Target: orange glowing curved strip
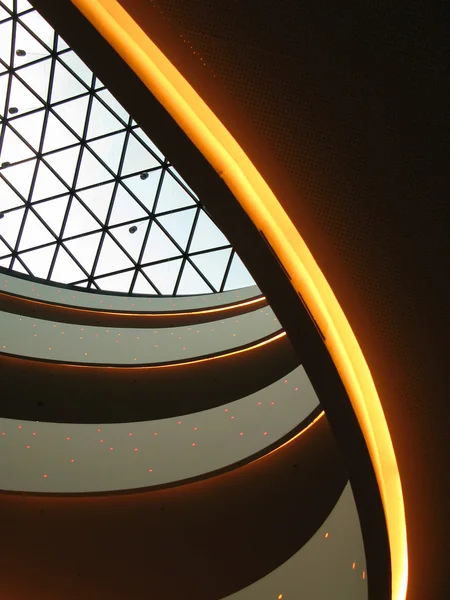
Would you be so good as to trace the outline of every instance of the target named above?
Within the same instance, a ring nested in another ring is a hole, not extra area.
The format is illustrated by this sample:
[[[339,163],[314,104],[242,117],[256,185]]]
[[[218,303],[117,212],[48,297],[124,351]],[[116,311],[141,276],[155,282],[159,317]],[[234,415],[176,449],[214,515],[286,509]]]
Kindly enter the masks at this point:
[[[402,600],[406,597],[408,570],[406,526],[400,476],[391,438],[380,400],[363,353],[346,317],[333,292],[298,231],[265,181],[235,139],[190,85],[122,7],[114,0],[71,0],[119,54],[174,119],[222,178],[257,228],[263,232],[289,275],[293,286],[302,296],[326,338],[325,342],[346,389],[365,439],[376,475],[384,509],[390,546],[392,581],[392,600]]]

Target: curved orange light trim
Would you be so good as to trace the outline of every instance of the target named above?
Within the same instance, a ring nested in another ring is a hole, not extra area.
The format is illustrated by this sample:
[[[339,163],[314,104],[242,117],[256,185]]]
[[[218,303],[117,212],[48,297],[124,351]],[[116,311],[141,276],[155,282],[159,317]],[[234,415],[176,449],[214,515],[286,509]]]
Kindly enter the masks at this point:
[[[114,0],[71,0],[120,55],[169,113],[220,175],[257,228],[263,232],[289,275],[293,286],[302,296],[325,337],[325,342],[346,389],[365,439],[376,475],[383,504],[390,544],[393,600],[402,600],[406,597],[408,573],[407,542],[403,497],[399,472],[391,438],[380,400],[362,351],[346,317],[333,292],[298,231],[265,181],[235,139],[190,85],[122,7]]]
[[[184,316],[194,316],[215,313],[243,308],[258,303],[264,302],[267,299],[263,296],[236,304],[233,304],[206,309],[194,309],[188,312],[175,311],[171,312],[134,312],[110,311],[60,303],[54,303],[43,300],[38,300],[25,296],[21,296],[7,292],[0,292],[0,297],[3,295],[13,296],[24,302],[44,304],[49,307],[60,308],[68,311],[98,314],[105,315],[120,316],[142,318],[155,318],[160,317],[162,318]]]

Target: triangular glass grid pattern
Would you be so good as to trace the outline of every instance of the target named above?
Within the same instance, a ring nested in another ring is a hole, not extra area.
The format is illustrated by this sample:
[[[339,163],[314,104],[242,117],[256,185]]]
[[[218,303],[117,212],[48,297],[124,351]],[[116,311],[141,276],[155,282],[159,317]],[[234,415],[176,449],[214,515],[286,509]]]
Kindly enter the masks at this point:
[[[0,1],[0,267],[59,283],[90,289],[150,295],[185,295],[218,292],[253,285],[254,281],[226,238],[209,217],[196,196],[149,138],[84,63],[26,0]]]

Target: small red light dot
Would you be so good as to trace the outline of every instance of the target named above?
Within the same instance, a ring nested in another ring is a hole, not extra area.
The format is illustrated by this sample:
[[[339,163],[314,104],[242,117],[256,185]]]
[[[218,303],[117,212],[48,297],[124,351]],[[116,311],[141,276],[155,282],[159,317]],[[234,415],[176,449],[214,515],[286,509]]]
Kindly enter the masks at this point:
[[[7,434],[4,432],[2,432],[2,436],[5,436]]]
[[[231,419],[234,419],[236,417],[232,416],[231,415]]]
[[[176,422],[179,424],[181,424],[181,421]]]
[[[299,388],[297,387],[296,386],[295,391],[298,391]]]
[[[70,437],[66,437],[66,440],[70,441],[68,440],[72,439]]]
[[[287,378],[285,381],[284,379],[284,383],[287,383],[288,382]]]
[[[26,448],[29,449],[30,447],[30,445],[27,445]]]
[[[100,432],[102,430],[99,428],[98,427],[97,432]]]
[[[43,477],[46,478],[48,477],[47,474],[44,474]]]
[[[271,405],[274,405],[274,401],[273,402],[272,400]]]
[[[154,434],[154,436],[157,436],[158,435],[156,431]]]
[[[240,436],[243,436],[243,432],[240,432]]]
[[[130,432],[129,435],[130,436],[134,435]]]
[[[153,470],[154,469],[149,469],[149,472],[152,472]]]
[[[267,435],[268,434],[267,430],[265,433],[264,431],[264,435]]]
[[[22,425],[20,425],[19,424],[18,429],[22,429]]]
[[[228,409],[225,409],[224,412],[228,412]]]
[[[196,446],[196,444],[194,443],[192,443],[192,446]]]
[[[325,533],[325,538],[328,538],[329,537],[329,533],[327,533],[329,532]]]
[[[75,462],[74,459],[71,459],[70,462],[73,463]]]
[[[134,448],[134,452],[137,452],[138,450],[138,448]]]
[[[32,435],[35,436],[36,436],[36,432],[33,432]]]
[[[112,447],[111,446],[109,450],[112,451],[115,449]]]
[[[199,429],[196,427],[195,426],[194,431],[197,431]]]
[[[100,443],[103,443],[104,440],[102,439],[101,438]]]

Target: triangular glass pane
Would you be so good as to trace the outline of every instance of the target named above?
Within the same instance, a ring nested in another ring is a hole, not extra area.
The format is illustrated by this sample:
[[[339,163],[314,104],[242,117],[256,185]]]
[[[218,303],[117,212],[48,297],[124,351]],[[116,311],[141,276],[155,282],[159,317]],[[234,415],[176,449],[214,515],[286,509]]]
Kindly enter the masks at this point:
[[[43,122],[45,114],[45,109],[37,112],[29,114],[13,120],[11,123],[12,127],[18,131],[23,136],[36,152],[39,151],[39,147],[41,139]]]
[[[164,155],[148,136],[144,133],[140,127],[132,130],[139,138],[144,144],[146,146],[151,150],[163,163],[164,159]]]
[[[75,197],[72,201],[68,217],[64,231],[64,238],[72,237],[73,236],[91,232],[100,229],[101,226],[80,203]]]
[[[54,241],[54,237],[31,210],[27,210],[26,219],[18,250],[21,251]]]
[[[60,59],[89,87],[91,87],[92,81],[92,72],[80,58],[72,51],[60,55]]]
[[[17,13],[20,14],[25,11],[28,10],[32,9],[32,5],[26,0],[17,0]]]
[[[5,243],[0,239],[0,257],[4,257],[7,255],[11,255],[11,251]],[[0,236],[1,234],[1,222],[0,224]]]
[[[130,225],[126,225],[110,229],[111,234],[125,249],[133,258],[136,261],[138,261],[143,244],[147,229],[147,222],[141,222],[140,224],[136,223],[137,229],[134,233],[129,233]]]
[[[34,173],[36,162],[36,160],[32,160],[16,165],[10,166],[1,170],[2,174],[26,200],[28,199],[31,183]]]
[[[69,196],[67,194],[66,196],[33,205],[34,210],[39,214],[55,234],[59,236],[61,229],[67,206]]]
[[[21,226],[24,213],[24,208],[20,208],[7,213],[4,218],[0,220],[0,233],[7,243],[14,249],[16,243],[18,234]]]
[[[60,35],[58,35],[57,44],[57,51],[60,52],[69,48],[68,44],[66,43]]]
[[[163,227],[173,238],[181,248],[183,250],[185,250],[191,231],[197,209],[195,208],[159,217],[158,220]]]
[[[53,103],[68,99],[86,92],[86,88],[57,60],[55,67],[54,77],[51,96],[51,102]]]
[[[49,152],[70,146],[78,142],[77,138],[69,131],[65,125],[63,125],[57,117],[50,113],[48,118],[45,136],[43,148],[43,152]]]
[[[132,293],[139,294],[153,295],[157,293],[155,289],[150,284],[141,273],[138,273],[135,284],[132,290]]]
[[[22,273],[27,275],[31,274],[29,272],[21,262],[19,258],[17,257],[14,261],[12,268],[15,272]]]
[[[89,147],[103,160],[114,173],[117,173],[123,148],[123,144],[125,139],[125,132],[119,132],[119,133],[96,140],[89,143]]]
[[[71,240],[64,241],[64,244],[77,259],[87,272],[90,274],[101,238],[101,233],[99,232]]]
[[[95,279],[101,290],[121,292],[128,293],[130,288],[131,283],[134,273],[134,268],[133,270],[106,277]]]
[[[47,60],[21,68],[16,71],[16,75],[24,80],[34,92],[45,102],[48,96],[51,65],[51,58]],[[13,106],[17,106],[22,113],[32,110],[38,106],[42,106],[39,100],[35,99],[34,95],[27,91],[26,95],[22,90],[17,99],[12,97],[11,102]],[[23,89],[28,89],[23,86]],[[15,94],[17,93],[15,89]]]
[[[6,99],[9,77],[8,73],[1,74],[2,72],[2,66],[0,62],[0,116],[4,115]]]
[[[119,185],[117,189],[116,195],[110,220],[110,224],[113,225],[126,222],[132,220],[149,217],[149,215],[134,199],[123,186]]]
[[[12,20],[0,24],[0,57],[8,66],[10,65],[11,49],[12,25]]]
[[[128,113],[107,89],[105,89],[98,92],[97,94],[116,115],[123,120],[125,124],[128,124],[129,119],[129,115]]]
[[[63,247],[59,247],[57,257],[54,268],[52,272],[51,279],[58,282],[69,284],[86,278],[86,275],[73,260]]]
[[[105,235],[104,241],[95,273],[96,276],[124,269],[133,268],[133,264],[109,235]]]
[[[195,294],[210,293],[213,291],[196,271],[188,261],[186,261],[180,283],[177,290],[177,294],[182,295],[190,295]]]
[[[195,193],[187,184],[178,172],[172,167],[171,166],[168,170],[172,175],[175,179],[182,183],[182,184],[197,200],[197,196]]]
[[[144,267],[143,270],[161,294],[172,296],[182,262],[182,259],[178,259],[147,267]]]
[[[69,149],[60,151],[52,154],[46,155],[45,159],[56,172],[65,182],[69,187],[73,186],[75,171],[81,146],[77,146]]]
[[[159,161],[148,151],[139,140],[130,134],[128,141],[124,163],[122,170],[122,175],[141,172],[161,165]]]
[[[11,257],[8,257],[0,259],[0,267],[2,267],[6,269],[10,269],[11,261]]]
[[[150,232],[145,249],[142,261],[143,264],[154,262],[182,255],[179,250],[161,229],[156,222],[153,222],[151,226]]]
[[[196,226],[193,238],[190,247],[190,252],[195,252],[215,248],[222,246],[228,246],[229,242],[220,230],[208,216],[205,212],[201,211]]]
[[[10,18],[10,14],[0,5],[0,21],[2,21],[8,18]]]
[[[52,107],[52,108],[64,121],[71,128],[81,137],[83,135],[85,124],[89,98],[86,94],[86,96],[65,102]]]
[[[17,134],[8,127],[6,129],[3,141],[2,154],[2,160],[7,161],[12,163],[24,160],[34,156],[34,152],[19,138]]]
[[[112,194],[115,184],[112,182],[83,191],[77,192],[77,194],[89,208],[98,218],[101,222],[105,222],[111,199]]]
[[[96,90],[104,87],[104,85],[101,81],[101,80],[96,77],[94,87]]]
[[[51,49],[53,48],[54,34],[55,36],[54,30],[50,26],[36,10],[25,15],[21,16],[21,21],[27,25],[30,30],[45,44]]]
[[[23,206],[24,204],[20,197],[16,193],[1,177],[0,179],[0,211],[1,213],[6,210],[20,206]],[[1,220],[0,223],[1,226]]]
[[[143,179],[141,175],[132,176],[122,180],[122,183],[147,207],[149,211],[152,211],[159,182],[161,177],[162,169],[158,169],[147,173],[146,174],[147,177]]]
[[[19,21],[16,28],[14,63],[15,68],[49,55],[48,50],[41,44],[24,28]]]
[[[221,286],[226,268],[230,257],[231,249],[225,249],[223,250],[216,251],[190,257],[192,261],[200,270],[217,291],[219,291]]]
[[[67,192],[67,188],[51,171],[44,162],[40,161],[38,167],[38,171],[33,192],[32,201],[36,201],[40,200]]]
[[[164,177],[156,208],[156,214],[162,213],[168,211],[189,206],[196,206],[197,204],[192,198],[170,174],[167,170]]]
[[[88,129],[88,138],[92,138],[104,135],[125,129],[124,127],[102,103],[98,99],[94,97],[91,110]]]
[[[226,291],[254,285],[255,282],[246,268],[242,261],[236,253],[233,258],[232,264],[229,272],[227,277],[224,289]]]
[[[110,180],[113,176],[93,155],[87,148],[84,148],[83,153],[82,160],[77,180],[77,189],[85,187]]]
[[[56,250],[56,244],[53,244],[42,248],[26,252],[20,255],[22,260],[32,272],[33,276],[46,279],[48,274],[55,250]]]

